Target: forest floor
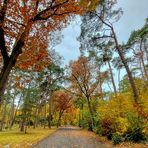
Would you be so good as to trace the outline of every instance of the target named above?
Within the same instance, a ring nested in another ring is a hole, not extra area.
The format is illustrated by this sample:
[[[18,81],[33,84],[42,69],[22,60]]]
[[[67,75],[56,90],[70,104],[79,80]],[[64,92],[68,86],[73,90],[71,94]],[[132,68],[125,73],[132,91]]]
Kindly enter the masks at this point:
[[[33,148],[148,148],[148,145],[144,144],[126,143],[122,143],[118,145],[114,145],[104,137],[100,137],[97,135],[95,133],[80,129],[81,128],[73,127],[61,127],[60,129],[55,132],[51,135],[47,137],[43,140],[39,142],[37,143],[39,144],[34,145]]]

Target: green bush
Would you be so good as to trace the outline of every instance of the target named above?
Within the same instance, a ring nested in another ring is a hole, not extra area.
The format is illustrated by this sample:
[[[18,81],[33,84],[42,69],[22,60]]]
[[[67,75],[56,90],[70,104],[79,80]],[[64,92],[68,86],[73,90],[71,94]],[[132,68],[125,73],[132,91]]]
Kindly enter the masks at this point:
[[[122,143],[122,139],[121,135],[117,134],[119,133],[114,133],[113,135],[112,133],[112,138],[111,139],[115,145],[120,143],[121,141]]]
[[[112,134],[113,136],[112,132],[111,132],[107,134],[107,139],[110,140],[112,139]]]
[[[146,137],[144,133],[143,132],[143,128],[139,126],[136,127],[135,125],[134,127],[130,127],[127,131],[125,136],[125,140],[130,141],[139,142],[143,140],[146,140]]]
[[[143,119],[144,118],[141,118],[137,116],[130,115],[128,119],[129,121],[129,126],[127,130],[127,132],[126,130],[124,137],[125,135],[125,140],[128,141],[139,142],[145,140],[146,140],[146,134],[144,132],[144,127],[145,123]]]
[[[100,124],[99,124],[95,126],[93,131],[97,134],[100,135],[102,135],[102,129]]]
[[[88,121],[83,119],[83,120],[80,121],[80,126],[86,129],[88,128]]]

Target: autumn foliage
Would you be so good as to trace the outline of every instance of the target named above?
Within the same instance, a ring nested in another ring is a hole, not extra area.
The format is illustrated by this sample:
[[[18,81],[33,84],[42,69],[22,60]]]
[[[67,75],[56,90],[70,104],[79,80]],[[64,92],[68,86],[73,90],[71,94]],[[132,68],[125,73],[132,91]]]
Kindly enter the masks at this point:
[[[59,92],[55,92],[54,96],[52,97],[54,97],[54,101],[56,105],[57,110],[61,112],[65,112],[64,111],[72,106],[72,98],[71,94],[67,93],[63,91],[57,91]]]
[[[72,106],[72,95],[66,92],[62,91],[59,91],[55,92],[55,93],[53,97],[54,99],[53,98],[55,105],[55,107],[58,113],[57,127],[59,127],[61,124],[61,119],[65,111],[69,110]]]
[[[58,0],[54,1],[49,1],[49,2],[44,0],[40,1],[36,0],[32,1],[22,0],[21,2],[17,0],[13,0],[6,3],[7,6],[5,11],[6,11],[5,17],[2,23],[4,33],[7,38],[7,40],[5,40],[5,44],[7,51],[10,56],[13,51],[13,50],[19,41],[23,39],[23,45],[24,43],[23,49],[20,49],[23,54],[18,60],[19,61],[23,60],[22,64],[26,66],[30,64],[31,66],[33,62],[35,63],[38,61],[33,58],[41,59],[41,61],[44,57],[48,57],[46,56],[44,50],[47,50],[48,44],[48,36],[49,32],[59,29],[63,27],[68,23],[72,13],[77,13],[77,14],[81,12],[81,8],[79,7],[75,1],[71,0],[67,1],[63,1],[63,2]],[[27,61],[25,63],[23,57],[24,57],[29,55],[31,62],[28,62],[28,57],[26,57]],[[34,55],[30,56],[31,54],[32,53],[37,53]],[[38,53],[39,57],[35,57]],[[2,5],[2,0],[1,3]],[[39,55],[42,54],[44,55]]]
[[[50,57],[48,54],[47,48],[51,41],[48,41],[49,32],[52,32],[58,29],[60,30],[67,25],[74,16],[74,14],[80,14],[84,11],[83,7],[79,5],[79,2],[72,0],[63,0],[65,1],[57,0],[31,0],[33,1],[25,0],[10,0],[12,1],[5,0],[1,0],[0,3],[0,51],[1,49],[0,58],[0,63],[1,68],[0,79],[0,97],[1,101],[5,90],[5,86],[8,80],[8,77],[11,71],[12,67],[17,66],[25,70],[32,68],[37,71],[41,71],[48,65],[50,61]]]
[[[121,14],[120,9],[116,11],[112,10],[117,1],[115,0],[0,0],[0,71],[0,131],[13,128],[14,124],[19,124],[21,130],[26,132],[28,127],[33,126],[34,129],[38,126],[53,128],[52,126],[68,125],[73,125],[88,129],[102,136],[105,136],[116,144],[122,141],[133,141],[135,142],[146,141],[148,133],[148,65],[148,19],[142,28],[132,33],[127,43],[120,45],[117,38],[115,29],[111,21],[115,19],[115,23]],[[80,57],[74,61],[70,61],[68,65],[63,68],[61,58],[53,49],[52,45],[60,42],[59,37],[56,31],[60,31],[65,27],[74,19],[75,15],[82,15],[81,33],[78,39],[81,45],[80,49],[81,53]],[[56,35],[56,40],[52,35]]]

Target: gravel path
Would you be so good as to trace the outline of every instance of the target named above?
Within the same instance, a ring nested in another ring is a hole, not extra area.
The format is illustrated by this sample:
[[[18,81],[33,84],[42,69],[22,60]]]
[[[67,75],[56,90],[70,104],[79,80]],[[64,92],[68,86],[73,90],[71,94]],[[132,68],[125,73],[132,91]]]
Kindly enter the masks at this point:
[[[46,138],[33,147],[34,148],[112,148],[112,146],[99,141],[98,138],[94,133],[82,130],[82,129],[74,127],[63,127],[50,136]]]

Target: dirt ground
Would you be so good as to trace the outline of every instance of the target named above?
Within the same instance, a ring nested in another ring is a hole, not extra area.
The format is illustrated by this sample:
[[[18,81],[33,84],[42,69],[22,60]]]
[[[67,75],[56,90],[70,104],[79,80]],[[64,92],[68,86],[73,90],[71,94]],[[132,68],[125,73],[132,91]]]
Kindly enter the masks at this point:
[[[73,127],[62,127],[56,132],[50,136],[46,138],[34,146],[32,147],[35,148],[113,148],[113,145],[109,143],[105,142],[99,140],[97,135],[96,135],[92,132],[90,132],[83,130],[79,128]]]

